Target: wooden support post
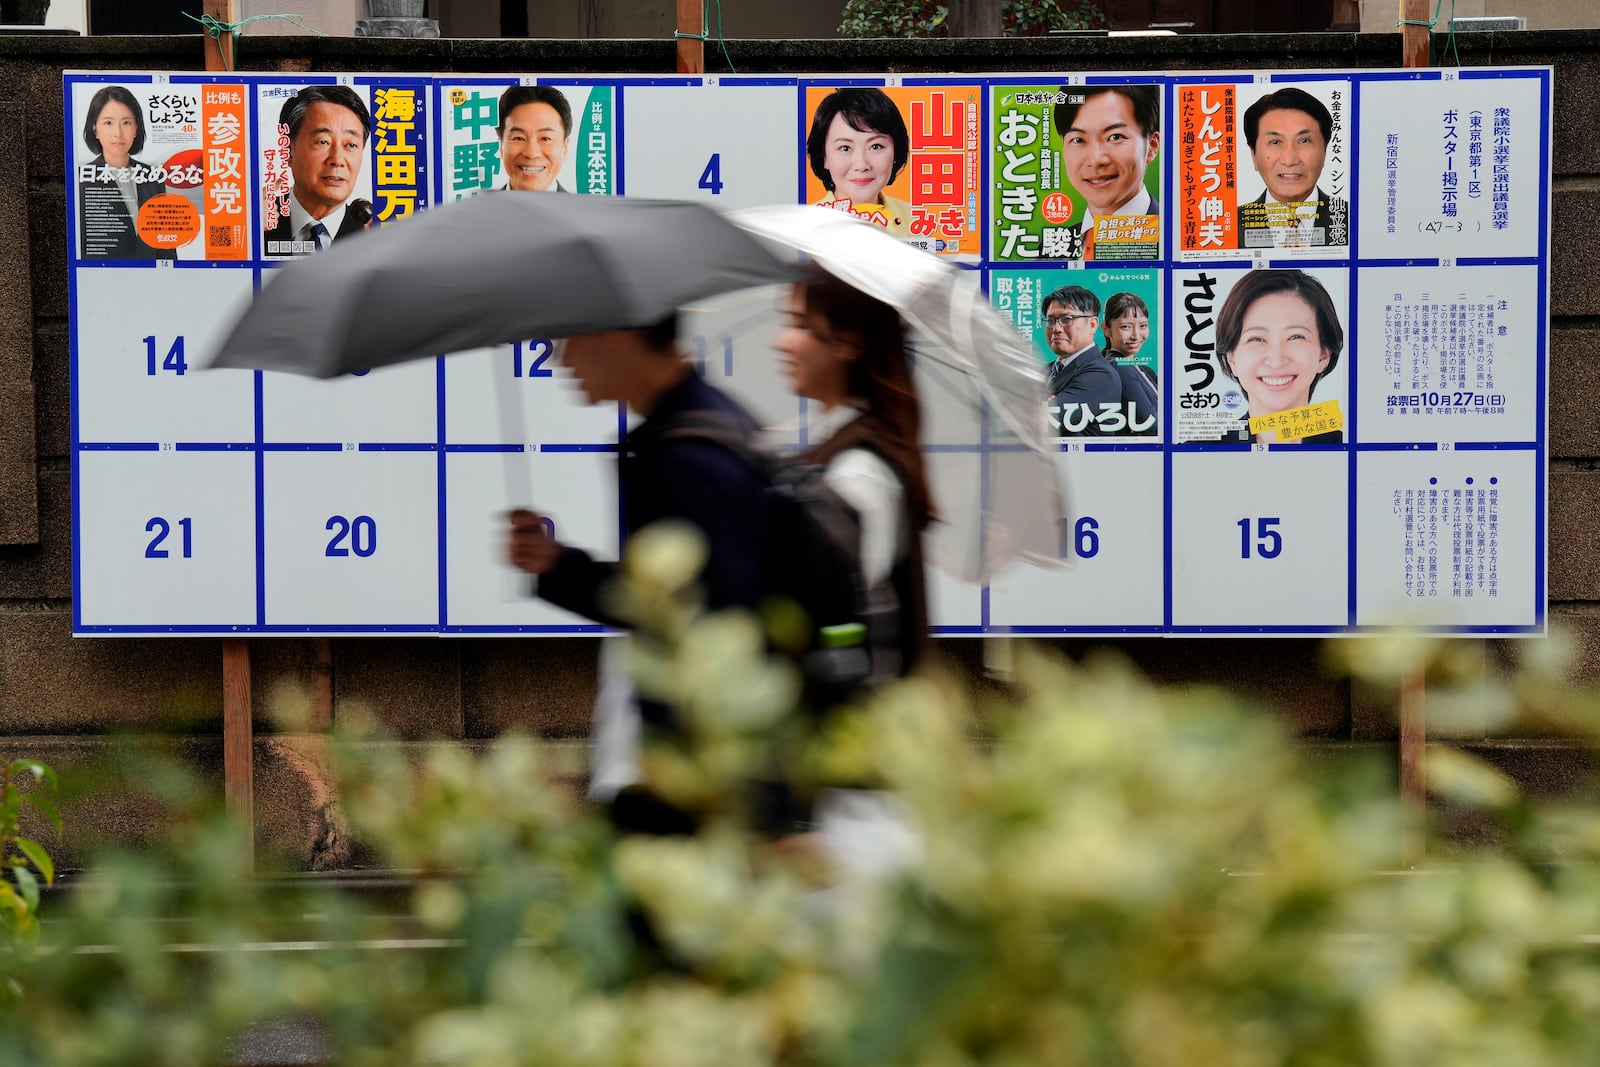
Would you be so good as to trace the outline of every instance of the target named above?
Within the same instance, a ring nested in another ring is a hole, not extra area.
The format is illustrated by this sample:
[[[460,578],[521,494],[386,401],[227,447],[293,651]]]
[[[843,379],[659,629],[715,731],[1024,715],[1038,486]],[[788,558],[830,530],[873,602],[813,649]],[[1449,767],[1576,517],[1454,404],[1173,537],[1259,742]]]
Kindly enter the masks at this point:
[[[226,71],[232,69],[234,56],[234,36],[230,31],[214,38],[208,30],[203,37],[204,47],[204,68],[208,71]],[[203,0],[203,14],[218,22],[231,25],[238,21],[239,0]]]
[[[676,0],[677,42],[677,72],[682,73],[697,74],[704,72],[704,37],[705,31],[704,0]]]
[[[1428,67],[1432,28],[1426,24],[1431,15],[1428,0],[1399,0],[1399,10],[1400,28],[1402,32],[1402,67]]]
[[[222,643],[224,786],[227,809],[247,827],[247,862],[253,869],[253,732],[251,716],[251,689],[249,647],[244,638],[225,638]]]

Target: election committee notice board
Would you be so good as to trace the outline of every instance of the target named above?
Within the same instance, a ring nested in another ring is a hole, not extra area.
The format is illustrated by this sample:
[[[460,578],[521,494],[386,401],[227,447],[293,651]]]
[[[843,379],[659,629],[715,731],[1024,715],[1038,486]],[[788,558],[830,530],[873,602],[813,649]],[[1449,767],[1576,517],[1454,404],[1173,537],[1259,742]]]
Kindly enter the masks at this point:
[[[543,338],[325,380],[202,367],[245,302],[297,257],[468,195],[610,195],[701,199],[727,208],[800,201],[852,213],[963,268],[1038,349],[1040,394],[1072,505],[1060,539],[1069,568],[1016,565],[979,587],[932,576],[934,626],[943,634],[1323,635],[1414,627],[1450,634],[1542,634],[1546,623],[1546,468],[1551,72],[1547,67],[1453,70],[812,77],[643,77],[70,73],[65,78],[71,304],[74,629],[77,634],[580,634],[601,628],[525,595],[499,557],[509,455],[522,465],[561,539],[614,556],[620,549],[614,459],[626,412],[583,405]],[[772,422],[805,420],[805,407],[774,386],[768,327],[750,329],[748,310],[692,317],[686,343],[709,379],[742,393]],[[986,437],[934,416],[924,430],[929,464],[983,478]],[[497,421],[497,389],[522,393],[523,425]]]

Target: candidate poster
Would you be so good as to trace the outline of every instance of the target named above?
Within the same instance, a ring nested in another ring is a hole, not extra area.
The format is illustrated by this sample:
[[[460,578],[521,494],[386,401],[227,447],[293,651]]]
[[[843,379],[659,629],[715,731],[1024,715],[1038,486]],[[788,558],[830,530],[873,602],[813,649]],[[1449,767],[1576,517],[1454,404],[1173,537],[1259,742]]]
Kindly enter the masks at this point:
[[[803,192],[805,202],[852,213],[931,253],[977,257],[981,252],[979,199],[980,167],[981,91],[977,85],[903,86],[899,87],[810,85],[805,88],[803,136],[807,163]]]
[[[74,84],[68,104],[68,122],[77,134],[70,154],[76,214],[76,253],[86,261],[247,260],[251,211],[247,188],[246,88],[238,84],[153,82],[147,76],[137,81]]]
[[[1062,438],[1158,438],[1160,430],[1160,272],[1153,268],[997,270],[990,275],[990,299],[1032,343],[1041,358],[1040,389],[1051,431]]]
[[[530,78],[462,81],[447,78],[439,85],[441,120],[440,153],[444,201],[458,200],[487,190],[556,191],[606,195],[615,192],[615,87],[608,85],[552,84]]]
[[[1350,242],[1350,198],[1353,179],[1349,125],[1351,94],[1349,81],[1209,80],[1176,86],[1178,256],[1185,259],[1236,258],[1240,252],[1318,259],[1347,256]]]
[[[1156,84],[1032,85],[997,85],[990,88],[992,201],[991,258],[997,261],[1061,260],[1153,260],[1161,258],[1160,185],[1162,146],[1162,87]]]
[[[1172,272],[1170,321],[1173,337],[1174,418],[1178,443],[1203,442],[1264,445],[1343,444],[1347,419],[1348,270],[1321,267],[1304,269],[1179,269]]]

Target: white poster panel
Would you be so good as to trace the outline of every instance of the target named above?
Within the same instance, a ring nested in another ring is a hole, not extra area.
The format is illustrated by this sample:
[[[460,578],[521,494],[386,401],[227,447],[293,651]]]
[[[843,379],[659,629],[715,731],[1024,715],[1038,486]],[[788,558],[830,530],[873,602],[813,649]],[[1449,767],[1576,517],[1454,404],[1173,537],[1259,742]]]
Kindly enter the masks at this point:
[[[251,373],[206,371],[199,368],[205,353],[213,349],[252,296],[252,275],[246,270],[114,267],[76,269],[75,325],[79,440],[83,442],[196,442],[253,441],[254,378]]]
[[[1542,614],[1545,591],[1539,582],[1535,491],[1541,475],[1533,450],[1469,450],[1387,451],[1361,454],[1357,460],[1357,624],[1406,627],[1535,626]]]
[[[75,605],[81,627],[250,627],[256,623],[255,478],[253,454],[228,451],[177,451],[169,448],[158,451],[89,451],[79,453],[77,475],[79,527],[75,548],[78,564]]]
[[[720,207],[733,208],[784,202],[793,198],[799,161],[799,144],[791,124],[773,119],[794,113],[796,90],[793,86],[751,85],[732,78],[712,79],[702,86],[631,86],[624,89],[625,113],[623,167],[624,187],[630,196],[707,200]]]
[[[1541,82],[1523,72],[1443,71],[1438,80],[1374,80],[1361,83],[1360,239],[1363,259],[1537,257],[1545,251],[1547,235],[1540,231],[1549,192],[1544,150],[1549,118],[1542,113]]]
[[[1074,452],[1062,453],[1060,465],[1073,510],[1063,534],[1070,569],[1050,570],[1018,564],[998,577],[992,584],[990,622],[996,626],[1075,629],[1158,628],[1164,623],[1164,543],[1163,456],[1158,452]]]
[[[438,622],[438,457],[432,452],[363,451],[352,446],[336,451],[270,451],[264,458],[263,507],[265,519],[266,623],[273,626],[323,626],[377,632],[386,627],[435,627]]]
[[[1238,629],[1344,627],[1348,622],[1348,458],[1341,452],[1250,451],[1228,454],[1182,453],[1172,456],[1172,621],[1175,626]]]
[[[1428,269],[1375,267],[1362,270],[1360,324],[1360,440],[1390,442],[1534,442],[1539,436],[1539,272],[1537,266],[1499,265]]]

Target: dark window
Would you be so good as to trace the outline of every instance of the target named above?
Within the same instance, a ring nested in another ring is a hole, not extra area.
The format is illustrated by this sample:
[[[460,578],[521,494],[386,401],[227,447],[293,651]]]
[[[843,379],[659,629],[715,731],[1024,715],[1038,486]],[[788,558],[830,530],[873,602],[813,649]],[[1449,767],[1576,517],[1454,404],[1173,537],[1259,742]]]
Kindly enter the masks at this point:
[[[147,0],[88,0],[88,29],[91,34],[185,34],[202,32],[199,19],[203,10],[203,0],[165,0],[159,4]]]

